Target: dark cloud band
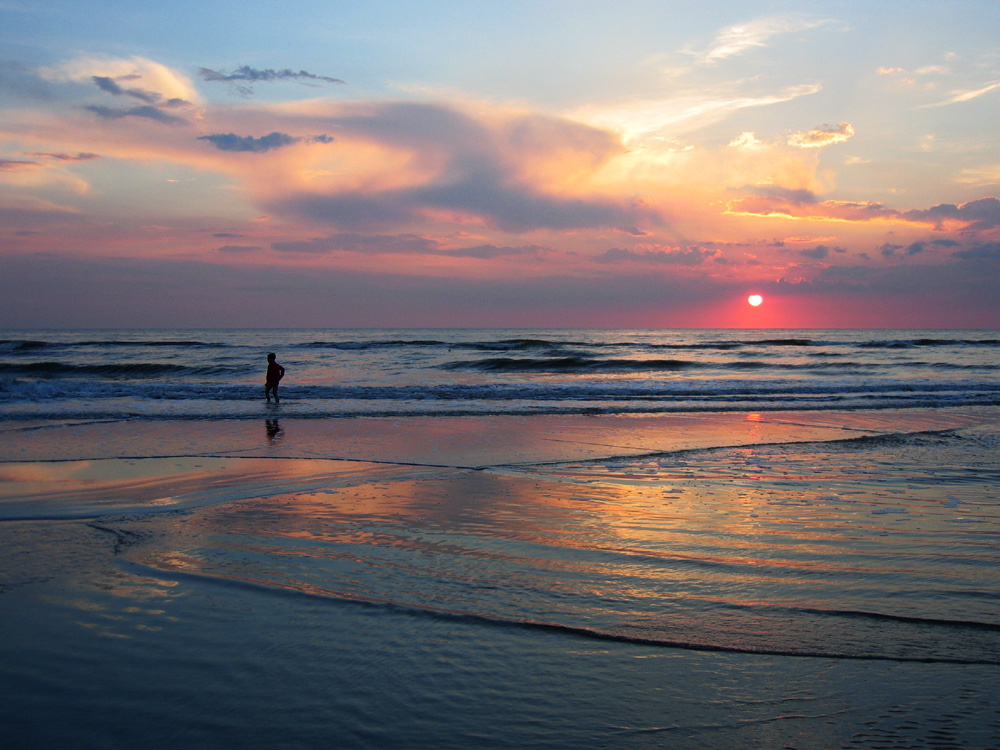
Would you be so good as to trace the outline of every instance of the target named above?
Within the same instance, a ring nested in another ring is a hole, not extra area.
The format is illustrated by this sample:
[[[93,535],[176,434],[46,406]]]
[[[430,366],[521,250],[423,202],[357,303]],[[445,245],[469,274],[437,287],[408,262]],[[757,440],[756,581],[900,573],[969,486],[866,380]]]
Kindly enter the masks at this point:
[[[256,69],[249,66],[242,66],[229,73],[218,71],[203,67],[199,69],[199,74],[204,81],[228,83],[233,86],[244,96],[248,96],[253,93],[252,84],[289,80],[307,84],[315,82],[319,83],[344,84],[343,80],[333,77],[315,74],[304,70],[295,71],[290,69],[277,70],[273,69]]]
[[[253,153],[262,153],[296,144],[301,142],[312,143],[330,143],[335,140],[329,135],[319,135],[304,137],[298,137],[276,131],[258,138],[251,136],[240,136],[234,133],[222,133],[199,136],[197,140],[204,140],[210,142],[219,150],[236,152]]]

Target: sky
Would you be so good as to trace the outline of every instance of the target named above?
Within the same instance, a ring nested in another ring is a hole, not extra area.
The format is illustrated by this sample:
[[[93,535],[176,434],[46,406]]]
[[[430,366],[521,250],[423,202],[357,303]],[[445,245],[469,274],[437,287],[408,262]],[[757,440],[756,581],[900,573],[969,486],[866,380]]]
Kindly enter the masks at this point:
[[[383,2],[181,0],[156,6],[127,0],[0,0],[0,327],[285,327],[1000,328],[1000,2],[988,0],[844,2],[496,1]]]

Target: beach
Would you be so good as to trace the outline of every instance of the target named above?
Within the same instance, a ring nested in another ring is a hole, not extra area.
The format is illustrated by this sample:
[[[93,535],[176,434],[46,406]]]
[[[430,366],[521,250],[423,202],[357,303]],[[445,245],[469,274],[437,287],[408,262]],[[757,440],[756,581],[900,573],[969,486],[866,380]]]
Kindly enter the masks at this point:
[[[6,698],[0,713],[8,747],[238,746],[451,747],[994,747],[1000,745],[1000,711],[993,693],[1000,652],[997,479],[1000,410],[993,408],[586,415],[301,419],[261,406],[261,419],[18,421],[4,423],[0,491],[0,677]]]
[[[1000,0],[985,2],[447,2],[171,3],[0,0],[0,596],[0,750],[1000,750],[1000,137]]]

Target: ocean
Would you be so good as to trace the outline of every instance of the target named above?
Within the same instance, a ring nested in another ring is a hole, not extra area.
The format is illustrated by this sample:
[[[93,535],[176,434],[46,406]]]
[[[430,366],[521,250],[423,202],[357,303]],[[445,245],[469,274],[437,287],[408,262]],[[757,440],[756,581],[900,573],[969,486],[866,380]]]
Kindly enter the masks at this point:
[[[1000,331],[188,330],[184,331],[6,331],[0,339],[0,681],[5,747],[170,747],[531,748],[1000,748],[1000,459]],[[264,403],[263,378],[269,350],[286,369],[278,405]]]
[[[294,417],[580,414],[653,414],[675,412],[924,408],[1000,405],[1000,331],[829,330],[748,331],[744,330],[413,330],[307,330],[251,331],[208,330],[0,332],[0,414],[4,419],[253,418],[260,416],[266,352],[273,351],[288,373],[282,387],[284,415]]]

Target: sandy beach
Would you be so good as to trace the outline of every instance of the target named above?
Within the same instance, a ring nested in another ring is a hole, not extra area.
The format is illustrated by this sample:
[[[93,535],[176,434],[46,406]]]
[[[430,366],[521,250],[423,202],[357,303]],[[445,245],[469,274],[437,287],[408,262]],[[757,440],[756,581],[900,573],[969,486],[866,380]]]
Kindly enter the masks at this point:
[[[9,747],[241,746],[450,747],[988,747],[1000,744],[1000,712],[991,694],[1000,654],[995,541],[1000,531],[994,454],[1000,419],[997,409],[675,415],[632,417],[511,417],[319,420],[281,418],[279,408],[262,420],[5,424],[0,473],[0,680],[7,698],[0,712]],[[896,602],[881,597],[872,569],[888,565]]]

